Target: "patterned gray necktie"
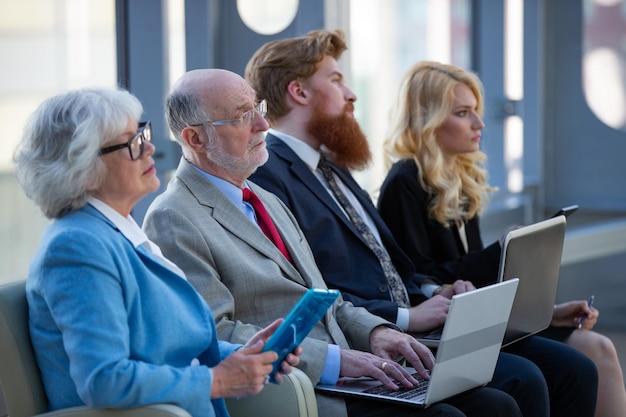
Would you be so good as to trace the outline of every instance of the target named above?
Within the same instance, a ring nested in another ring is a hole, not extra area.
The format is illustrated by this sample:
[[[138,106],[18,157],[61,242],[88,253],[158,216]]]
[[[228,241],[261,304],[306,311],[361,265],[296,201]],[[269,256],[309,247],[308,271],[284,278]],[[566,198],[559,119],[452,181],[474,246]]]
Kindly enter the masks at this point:
[[[375,254],[378,258],[385,274],[392,298],[400,307],[410,307],[403,283],[387,252],[381,246],[370,229],[359,215],[354,207],[339,187],[335,179],[330,165],[324,155],[322,154],[317,168],[322,174],[335,197],[344,209],[350,220],[362,236],[367,245]]]

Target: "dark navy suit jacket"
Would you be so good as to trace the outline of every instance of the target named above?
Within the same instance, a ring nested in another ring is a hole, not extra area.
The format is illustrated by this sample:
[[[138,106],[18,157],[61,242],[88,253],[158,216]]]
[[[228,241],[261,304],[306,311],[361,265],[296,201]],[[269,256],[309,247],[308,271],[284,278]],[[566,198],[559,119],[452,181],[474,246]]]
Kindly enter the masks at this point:
[[[361,237],[359,233],[307,165],[284,142],[269,133],[266,138],[269,155],[269,161],[259,168],[251,178],[252,181],[275,194],[287,205],[296,218],[308,241],[323,277],[329,287],[339,289],[345,299],[372,312],[392,322],[396,322],[398,306],[391,300],[385,276],[378,259]],[[400,249],[389,230],[379,215],[368,194],[358,185],[349,172],[332,165],[334,171],[354,194],[376,224],[382,241],[405,284],[412,306],[426,300],[419,288],[427,276],[417,274],[411,261]]]

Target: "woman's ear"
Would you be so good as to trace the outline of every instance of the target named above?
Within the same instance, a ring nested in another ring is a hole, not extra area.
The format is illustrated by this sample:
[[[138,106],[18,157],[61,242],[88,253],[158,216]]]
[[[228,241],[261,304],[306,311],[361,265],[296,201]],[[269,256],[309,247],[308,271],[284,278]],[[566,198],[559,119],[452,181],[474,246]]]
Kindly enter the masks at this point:
[[[308,91],[302,82],[297,80],[292,80],[287,87],[287,93],[290,99],[301,105],[306,105],[308,102],[310,96]]]
[[[85,186],[85,190],[90,193],[96,190],[97,190],[98,186],[97,185],[96,186],[97,182],[94,175],[91,175],[86,181]]]

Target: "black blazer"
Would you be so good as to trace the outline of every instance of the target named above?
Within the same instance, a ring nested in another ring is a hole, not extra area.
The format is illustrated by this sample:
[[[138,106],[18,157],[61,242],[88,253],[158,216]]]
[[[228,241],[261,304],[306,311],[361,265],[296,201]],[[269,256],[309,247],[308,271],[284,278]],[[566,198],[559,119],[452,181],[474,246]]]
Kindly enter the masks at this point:
[[[445,227],[436,220],[429,218],[427,209],[433,197],[423,189],[417,178],[417,166],[413,160],[405,159],[394,164],[383,183],[378,201],[379,212],[400,246],[413,262],[418,272],[435,276],[447,283],[451,283],[458,279],[468,280],[478,287],[494,283],[497,277],[501,250],[498,241],[484,249],[480,234],[479,218],[475,217],[466,223],[465,227],[469,251],[465,252],[456,226]]]
[[[296,218],[308,241],[323,277],[329,287],[339,289],[345,299],[372,312],[392,322],[396,322],[398,306],[391,300],[385,276],[378,259],[362,239],[359,233],[305,163],[280,139],[268,134],[266,140],[270,159],[251,176],[252,181],[275,194],[287,205]],[[412,305],[418,304],[426,299],[418,288],[426,277],[416,273],[411,261],[401,250],[378,213],[368,194],[360,187],[349,173],[331,164],[335,172],[354,194],[376,224],[382,240],[398,272],[403,279]]]

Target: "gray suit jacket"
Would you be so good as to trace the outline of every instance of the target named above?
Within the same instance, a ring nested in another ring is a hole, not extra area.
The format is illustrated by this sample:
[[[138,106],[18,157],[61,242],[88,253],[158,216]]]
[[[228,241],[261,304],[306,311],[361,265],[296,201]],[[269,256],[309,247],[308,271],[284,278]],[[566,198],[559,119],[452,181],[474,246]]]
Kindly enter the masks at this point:
[[[153,202],[148,211],[143,226],[150,239],[160,246],[165,256],[181,267],[192,284],[206,300],[213,311],[220,339],[243,344],[257,331],[279,317],[285,317],[308,288],[326,288],[308,244],[294,217],[277,197],[250,182],[248,184],[264,203],[291,255],[294,265],[290,263],[256,225],[252,222],[186,160],[181,159],[175,178],[169,184],[166,191]],[[315,384],[319,382],[329,342],[342,347],[370,351],[369,336],[374,327],[381,325],[393,326],[388,322],[340,298],[329,310],[302,345],[304,350],[300,367]],[[346,415],[345,405],[342,399],[317,394],[320,415],[336,416]]]

